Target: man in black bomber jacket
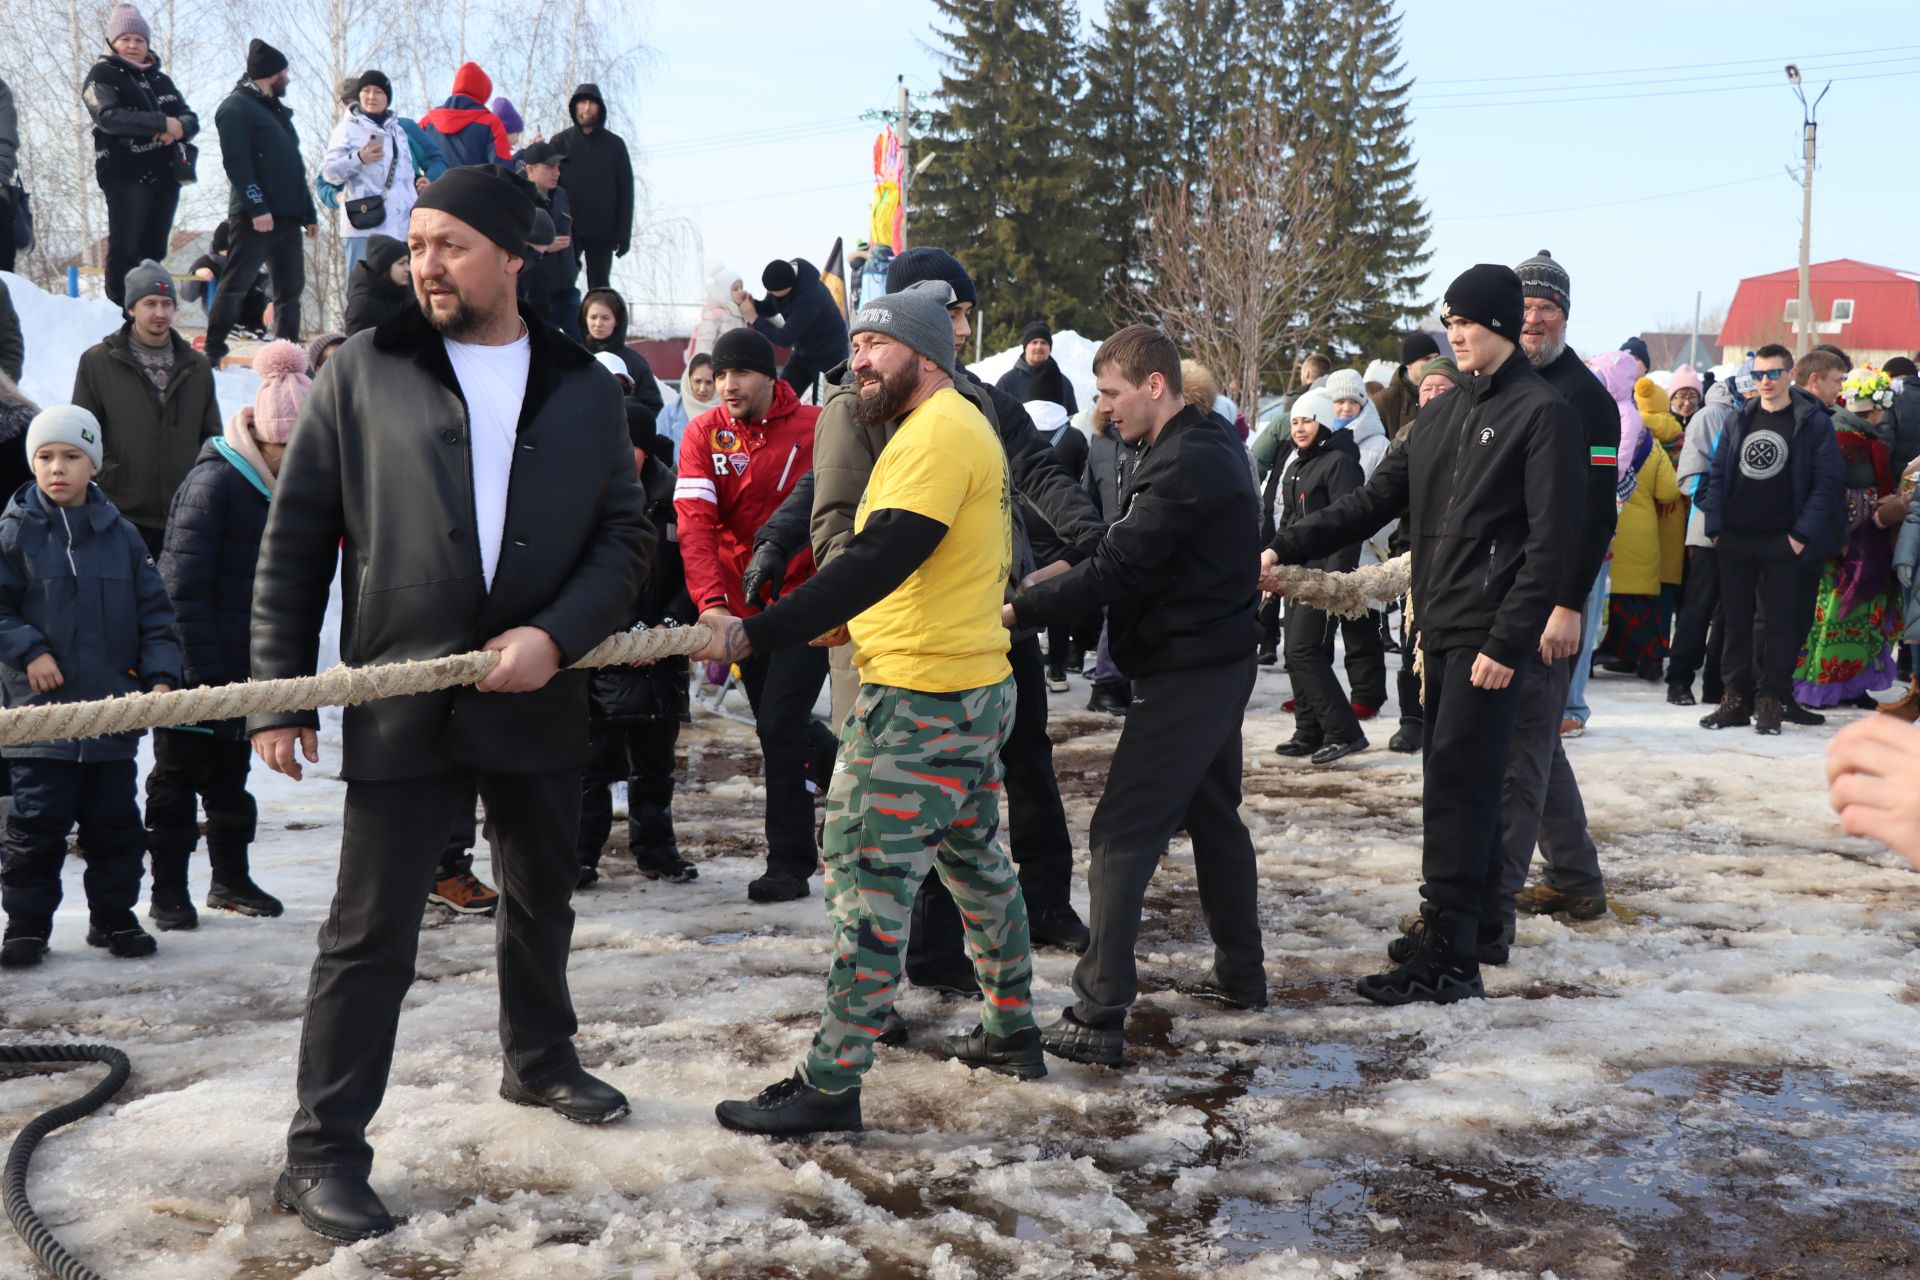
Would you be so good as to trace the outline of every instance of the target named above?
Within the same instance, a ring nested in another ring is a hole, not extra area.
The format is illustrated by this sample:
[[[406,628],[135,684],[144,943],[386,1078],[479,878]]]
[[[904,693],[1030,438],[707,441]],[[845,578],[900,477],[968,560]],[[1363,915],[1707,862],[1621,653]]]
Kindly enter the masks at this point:
[[[1242,761],[1241,723],[1256,675],[1258,510],[1253,480],[1238,440],[1183,401],[1179,352],[1166,334],[1134,325],[1110,337],[1093,360],[1101,404],[1124,439],[1146,445],[1120,499],[1122,511],[1088,559],[1069,568],[1063,561],[1029,577],[1006,611],[1009,627],[1075,620],[1105,607],[1113,660],[1134,679],[1134,697],[1090,829],[1090,945],[1073,973],[1074,1005],[1041,1034],[1047,1051],[1070,1060],[1116,1066],[1124,1059],[1124,1019],[1138,992],[1134,953],[1148,884],[1182,820],[1192,837],[1202,911],[1217,952],[1209,974],[1175,984],[1183,992],[1238,1008],[1264,1008],[1267,996],[1252,842],[1238,815]]]
[[[1521,281],[1509,267],[1481,264],[1450,285],[1443,308],[1450,344],[1469,385],[1432,403],[1404,449],[1390,451],[1365,488],[1279,532],[1262,566],[1314,560],[1402,515],[1409,520],[1413,549],[1413,597],[1423,650],[1427,725],[1424,748],[1423,929],[1389,952],[1397,967],[1360,980],[1358,992],[1376,1003],[1447,1002],[1483,994],[1477,957],[1480,938],[1501,931],[1501,796],[1526,668],[1534,659],[1576,547],[1581,499],[1581,434],[1565,401],[1540,378],[1517,345],[1522,325]]]

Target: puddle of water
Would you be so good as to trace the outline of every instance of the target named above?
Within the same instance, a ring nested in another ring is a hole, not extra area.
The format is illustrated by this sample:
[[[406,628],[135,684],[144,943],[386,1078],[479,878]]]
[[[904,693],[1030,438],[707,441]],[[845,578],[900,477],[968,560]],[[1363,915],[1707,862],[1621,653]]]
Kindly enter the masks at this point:
[[[1368,1249],[1378,1238],[1367,1215],[1373,1194],[1364,1182],[1345,1176],[1330,1180],[1300,1200],[1289,1204],[1266,1203],[1243,1197],[1226,1197],[1215,1201],[1198,1216],[1227,1231],[1214,1242],[1232,1257],[1243,1258],[1293,1249],[1307,1255],[1329,1250],[1350,1253]],[[1303,1160],[1302,1168],[1328,1169],[1328,1161]]]

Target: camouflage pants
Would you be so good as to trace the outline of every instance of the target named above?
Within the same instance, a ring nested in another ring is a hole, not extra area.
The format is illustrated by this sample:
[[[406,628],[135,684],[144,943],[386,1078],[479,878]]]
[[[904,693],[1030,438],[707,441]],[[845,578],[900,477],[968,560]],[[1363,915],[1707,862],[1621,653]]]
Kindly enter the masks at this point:
[[[898,992],[915,893],[930,870],[938,873],[964,917],[967,945],[984,993],[981,1018],[989,1033],[1007,1035],[1032,1026],[1028,918],[1018,879],[998,832],[1003,769],[999,757],[1015,713],[1012,678],[998,684],[951,695],[864,684],[842,730],[840,754],[829,791],[824,845],[825,895],[836,938],[826,1008],[806,1062],[807,1078],[828,1092],[856,1086],[871,1063],[873,1042]]]

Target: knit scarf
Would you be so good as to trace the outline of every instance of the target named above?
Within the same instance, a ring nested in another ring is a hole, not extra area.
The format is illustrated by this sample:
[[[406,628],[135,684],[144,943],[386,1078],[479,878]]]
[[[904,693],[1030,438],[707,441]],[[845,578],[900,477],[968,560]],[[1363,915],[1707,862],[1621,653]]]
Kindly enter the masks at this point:
[[[252,432],[254,413],[252,405],[243,407],[226,422],[221,441],[250,466],[271,495],[277,479],[273,471],[266,463]]]

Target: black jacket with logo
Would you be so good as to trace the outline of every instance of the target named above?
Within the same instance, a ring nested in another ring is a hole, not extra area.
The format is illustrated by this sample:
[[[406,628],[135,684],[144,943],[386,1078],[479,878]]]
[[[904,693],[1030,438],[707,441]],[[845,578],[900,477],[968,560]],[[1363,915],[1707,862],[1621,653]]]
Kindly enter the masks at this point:
[[[1534,371],[1518,348],[1499,369],[1429,403],[1403,448],[1389,451],[1365,487],[1281,531],[1271,544],[1283,563],[1298,564],[1320,559],[1405,515],[1411,528],[1414,600],[1425,650],[1471,648],[1513,668],[1536,646],[1575,555],[1582,507],[1582,436],[1571,407]]]
[[[1021,626],[1071,622],[1107,608],[1110,646],[1116,664],[1133,677],[1222,664],[1250,654],[1257,645],[1258,513],[1253,480],[1240,442],[1192,407],[1184,407],[1141,454],[1120,498],[1124,514],[1108,528],[1091,557],[1055,578],[1019,592],[1013,604]]]
[[[307,181],[298,135],[285,102],[262,92],[254,82],[244,77],[216,110],[215,119],[224,169],[230,181],[229,215],[238,223],[266,214],[304,226],[317,222],[313,192]]]
[[[1596,374],[1568,347],[1555,360],[1539,370],[1542,377],[1573,409],[1583,438],[1584,485],[1577,545],[1572,554],[1557,604],[1582,612],[1613,539],[1618,516],[1616,459],[1621,440],[1620,410]]]

